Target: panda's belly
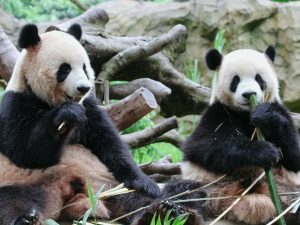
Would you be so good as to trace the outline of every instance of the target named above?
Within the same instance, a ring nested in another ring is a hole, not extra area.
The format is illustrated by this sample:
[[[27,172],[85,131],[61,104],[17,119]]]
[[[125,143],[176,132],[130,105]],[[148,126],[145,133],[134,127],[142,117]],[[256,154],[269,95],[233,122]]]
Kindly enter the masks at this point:
[[[75,175],[83,178],[84,179],[88,178],[92,182],[94,189],[99,189],[102,185],[106,184],[106,188],[117,185],[117,183],[112,174],[108,170],[104,164],[100,162],[96,156],[92,154],[89,150],[79,145],[69,145],[65,147],[60,163],[54,166],[50,167],[46,169],[27,169],[19,168],[14,164],[4,155],[0,153],[0,186],[6,185],[17,184],[33,184],[44,177],[53,175],[52,176],[62,179],[63,177]]]

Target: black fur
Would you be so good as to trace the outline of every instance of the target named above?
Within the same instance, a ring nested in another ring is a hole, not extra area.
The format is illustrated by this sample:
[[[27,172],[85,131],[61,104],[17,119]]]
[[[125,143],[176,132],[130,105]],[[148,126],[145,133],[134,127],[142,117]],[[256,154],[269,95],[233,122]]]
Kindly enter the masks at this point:
[[[265,53],[268,58],[273,62],[274,62],[276,54],[276,50],[275,50],[274,46],[270,46],[266,49]]]
[[[236,90],[240,81],[240,77],[237,75],[235,75],[232,80],[230,86],[230,91],[234,93]]]
[[[41,212],[43,211],[45,203],[45,194],[40,187],[28,186],[19,186],[16,185],[12,186],[6,186],[0,187],[0,225],[34,225],[39,218]]]
[[[217,50],[215,49],[213,49],[209,51],[206,55],[206,63],[209,69],[214,70],[215,70],[220,66],[222,61],[222,57],[221,53]]]
[[[74,24],[72,25],[68,28],[67,33],[68,33],[73,36],[79,41],[81,38],[82,34],[82,30],[80,25],[78,24]]]
[[[59,83],[63,82],[68,76],[72,69],[70,65],[71,64],[66,63],[62,63],[59,68],[56,74],[56,78]]]
[[[75,102],[66,102],[54,108],[52,108],[40,100],[29,91],[24,93],[6,92],[0,106],[0,151],[10,158],[17,166],[28,168],[45,168],[57,164],[59,161],[64,145],[70,143],[78,143],[82,144],[91,150],[109,169],[120,182],[124,182],[126,186],[148,194],[152,196],[158,196],[160,192],[158,186],[150,178],[143,174],[139,168],[131,158],[128,146],[121,140],[117,131],[108,117],[103,111],[99,109],[98,104],[93,96],[90,97],[84,101],[83,106]],[[59,131],[58,129],[63,122],[64,124],[63,129]]]
[[[264,91],[267,87],[267,85],[265,81],[261,76],[260,74],[256,74],[255,79],[256,81],[259,85],[262,91]]]
[[[76,140],[91,150],[108,168],[113,174],[116,179],[122,182],[124,182],[125,186],[130,187],[155,197],[159,195],[159,188],[150,178],[143,174],[131,157],[128,146],[122,141],[117,131],[105,112],[99,109],[97,99],[93,96],[89,96],[83,103],[87,120],[83,125],[78,127]]]
[[[261,167],[268,168],[276,164],[281,158],[281,154],[278,147],[282,149],[283,158],[280,162],[289,170],[300,171],[300,152],[296,130],[286,109],[278,103],[267,103],[259,105],[251,114],[249,112],[233,110],[217,101],[207,109],[202,118],[198,126],[192,134],[183,145],[184,155],[184,159],[200,165],[211,171],[218,173],[230,173],[238,169],[245,167],[257,166]],[[266,138],[266,141],[251,141],[250,138],[254,129],[254,125],[261,128]]]
[[[24,26],[21,31],[20,34],[18,42],[19,47],[21,48],[25,48],[32,47],[38,44],[41,40],[38,33],[38,29],[36,25],[32,24],[28,24]]]
[[[67,102],[53,109],[33,95],[30,91],[23,93],[6,92],[0,105],[0,151],[10,158],[17,166],[28,168],[45,168],[57,164],[60,158],[62,149],[74,127],[85,122],[85,111],[83,107],[76,103],[71,102]],[[58,132],[58,127],[65,121],[64,132]]]

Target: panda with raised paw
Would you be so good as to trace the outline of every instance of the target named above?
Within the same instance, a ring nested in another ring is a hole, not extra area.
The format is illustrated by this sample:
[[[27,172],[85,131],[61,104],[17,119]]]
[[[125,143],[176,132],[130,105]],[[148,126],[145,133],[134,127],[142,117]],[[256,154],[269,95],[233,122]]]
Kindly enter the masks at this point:
[[[94,86],[94,74],[87,54],[79,41],[82,34],[81,27],[77,24],[72,25],[66,33],[52,27],[49,32],[39,35],[37,27],[31,24],[24,26],[20,34],[19,41],[20,48],[24,48],[19,57],[0,106],[0,224],[19,225],[33,225],[42,224],[46,218],[75,220],[82,216],[89,209],[88,193],[86,189],[86,178],[90,179],[94,192],[105,184],[105,190],[115,186],[120,182],[124,183],[126,187],[133,188],[136,192],[101,200],[97,203],[96,216],[102,218],[111,219],[132,211],[142,206],[153,205],[147,210],[124,219],[124,224],[142,224],[156,212],[164,216],[168,208],[172,210],[172,216],[189,213],[188,224],[202,225],[201,205],[193,203],[182,205],[177,205],[169,201],[161,201],[172,194],[199,187],[198,183],[188,182],[169,184],[161,193],[156,183],[144,174],[134,162],[130,155],[128,146],[121,140],[119,134],[106,114],[99,107],[92,90]],[[203,191],[186,197],[203,197]]]
[[[264,53],[249,49],[242,49],[231,52],[223,56],[215,49],[208,52],[206,56],[206,62],[209,68],[217,71],[217,79],[212,94],[211,103],[202,116],[200,122],[195,130],[183,145],[184,157],[182,168],[183,177],[205,183],[209,183],[226,174],[224,178],[207,189],[209,196],[232,196],[239,195],[262,173],[264,168],[272,168],[275,177],[279,193],[294,191],[300,191],[300,152],[298,134],[288,110],[282,104],[279,95],[279,84],[272,64],[275,58],[275,47],[269,46]],[[268,223],[275,215],[275,209],[269,194],[265,178],[251,189],[250,193],[239,202],[225,217],[229,221],[254,225]],[[219,215],[232,204],[234,199],[215,200],[205,203],[206,212],[212,217]],[[266,141],[251,140],[254,134],[255,127],[261,129]],[[250,109],[250,95],[255,95],[259,104],[252,113]],[[295,196],[281,196],[283,207],[287,207]],[[290,217],[300,218],[300,213]],[[292,225],[296,225],[296,221],[288,223]]]

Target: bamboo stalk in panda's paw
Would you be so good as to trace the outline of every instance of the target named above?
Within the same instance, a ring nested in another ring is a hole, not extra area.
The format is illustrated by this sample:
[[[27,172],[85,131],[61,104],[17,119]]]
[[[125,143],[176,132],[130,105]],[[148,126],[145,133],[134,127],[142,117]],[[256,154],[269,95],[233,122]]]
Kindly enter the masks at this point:
[[[282,213],[282,209],[279,196],[277,190],[273,175],[273,174],[271,169],[266,169],[265,172],[269,189],[270,193],[274,206],[275,206],[277,215],[279,215]],[[250,98],[250,106],[252,111],[254,110],[257,104],[257,100],[255,95],[251,95]],[[257,136],[258,140],[261,141],[265,141],[265,139],[260,129],[258,128],[256,128]],[[281,217],[279,220],[279,225],[286,225],[286,223],[284,217]]]

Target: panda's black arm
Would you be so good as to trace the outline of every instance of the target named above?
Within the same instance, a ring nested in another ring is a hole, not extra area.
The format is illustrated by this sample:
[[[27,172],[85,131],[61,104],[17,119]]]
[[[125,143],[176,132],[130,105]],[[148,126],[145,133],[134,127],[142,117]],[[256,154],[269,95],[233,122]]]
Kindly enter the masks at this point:
[[[299,135],[296,128],[293,123],[292,119],[287,109],[285,109],[280,103],[274,102],[276,103],[266,103],[258,105],[255,110],[251,115],[251,122],[255,125],[259,127],[262,131],[266,139],[280,147],[283,155],[282,163],[286,169],[296,172],[300,171],[300,156]]]
[[[97,102],[93,95],[85,100],[83,104],[86,110],[86,114],[87,120],[84,127],[79,130],[81,143],[91,150],[108,168],[113,174],[118,181],[123,182],[127,187],[131,187],[138,190],[146,193],[152,196],[157,196],[160,192],[158,186],[149,178],[143,173],[133,160],[130,154],[129,147],[121,140],[120,136],[111,121],[106,114],[106,113],[99,109]]]
[[[61,105],[52,109],[45,103],[38,99],[32,94],[28,92],[19,93],[11,92],[6,92],[1,103],[0,114],[1,125],[0,126],[1,151],[11,159],[17,166],[28,168],[45,168],[57,164],[61,154],[61,150],[66,140],[68,133],[59,134],[57,127],[54,123],[54,121],[59,124],[63,122],[65,117],[72,118],[71,108],[78,115],[77,104],[71,104],[69,103]],[[84,116],[84,110],[82,106],[82,113]]]
[[[185,154],[185,160],[187,160],[205,167],[215,172],[222,173],[229,173],[239,168],[251,166],[270,167],[276,162],[280,155],[279,151],[270,142],[265,142],[251,141],[248,136],[244,135],[244,131],[251,134],[249,127],[249,120],[247,114],[243,119],[240,112],[236,115],[223,107],[221,103],[216,103],[209,107],[202,117],[200,123],[193,133],[183,145],[183,150]],[[232,117],[229,116],[232,113]]]

